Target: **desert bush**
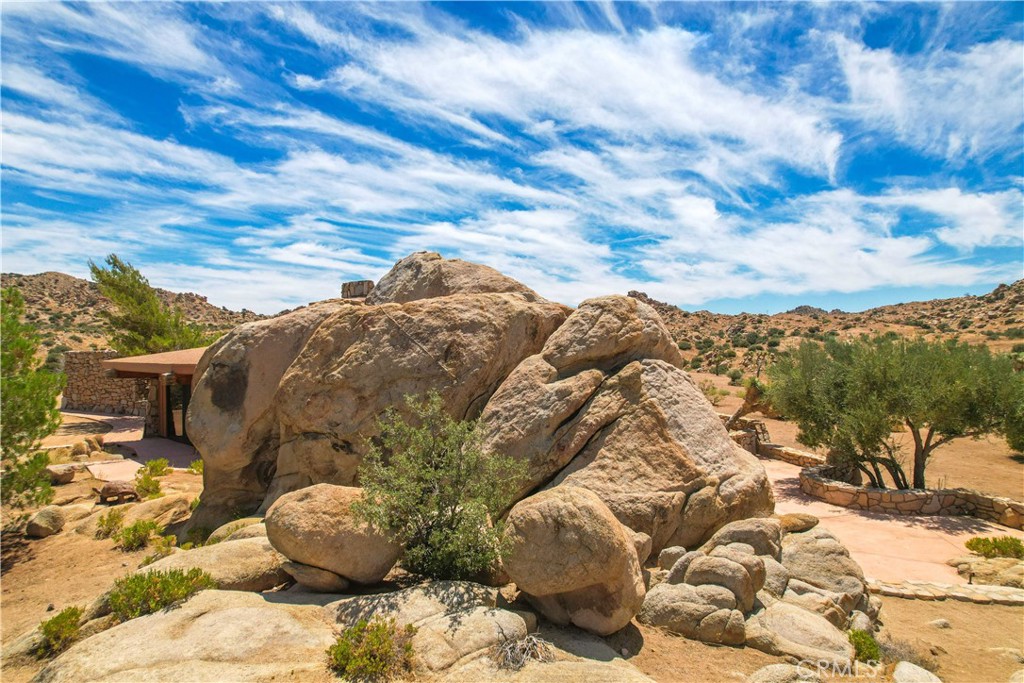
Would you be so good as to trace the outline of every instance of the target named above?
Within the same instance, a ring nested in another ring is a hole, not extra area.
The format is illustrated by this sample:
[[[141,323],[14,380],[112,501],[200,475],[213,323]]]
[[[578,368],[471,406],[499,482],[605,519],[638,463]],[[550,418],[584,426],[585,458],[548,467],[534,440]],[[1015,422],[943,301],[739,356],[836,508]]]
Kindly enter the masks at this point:
[[[693,347],[693,343],[687,340],[683,340],[678,343],[678,348],[681,350],[691,350]]]
[[[881,660],[881,655],[878,643],[872,633],[864,630],[855,629],[848,631],[848,636],[850,643],[855,647],[855,657],[857,661],[866,662],[872,661],[876,662]]]
[[[109,511],[100,516],[97,522],[97,529],[95,533],[96,538],[109,538],[120,532],[123,525],[124,513],[118,509],[110,509]]]
[[[154,533],[158,533],[163,529],[158,523],[152,520],[140,520],[127,526],[123,527],[116,537],[119,546],[125,551],[132,551],[140,549],[148,545],[151,537]]]
[[[169,461],[165,458],[158,458],[146,462],[143,466],[143,471],[153,477],[163,476],[170,473]]]
[[[408,420],[392,408],[378,421],[379,442],[373,443],[358,473],[364,496],[353,508],[360,518],[395,538],[405,549],[401,564],[410,571],[439,579],[469,579],[489,569],[500,559],[503,524],[498,520],[501,513],[511,504],[525,473],[525,464],[498,453],[484,453],[478,423],[453,419],[445,411],[441,396],[433,391],[423,399],[406,397]]]
[[[80,628],[79,623],[83,615],[83,611],[80,607],[72,606],[62,610],[55,616],[42,622],[39,627],[42,639],[38,652],[39,656],[52,656],[61,652],[78,638]]]
[[[529,634],[522,638],[506,640],[492,650],[492,657],[498,668],[516,671],[520,670],[531,660],[541,662],[549,662],[554,660],[554,650],[551,643],[533,634]]]
[[[698,383],[698,387],[713,406],[717,406],[722,402],[723,398],[729,394],[728,390],[719,389],[715,386],[714,382],[708,379],[704,379]]]
[[[1019,539],[1009,536],[987,538],[983,537],[970,538],[965,544],[967,549],[982,556],[987,558],[1004,557],[1020,559],[1024,559],[1024,543]]]
[[[172,554],[176,547],[175,537],[171,536],[157,536],[152,539],[151,545],[153,552],[144,559],[140,566],[144,567]]]
[[[938,661],[929,654],[925,654],[921,649],[908,641],[885,636],[878,644],[881,660],[888,663],[897,663],[901,661],[906,661],[933,672],[938,669]]]
[[[216,584],[209,574],[197,568],[186,571],[175,569],[164,571],[153,571],[126,576],[116,581],[109,595],[109,605],[112,612],[121,622],[152,613],[185,599],[197,592],[206,589],[216,588]]]
[[[732,369],[726,373],[730,380],[730,385],[735,386],[740,386],[743,375],[742,370],[736,369]]]
[[[138,471],[135,484],[137,492],[140,498],[149,499],[157,498],[163,495],[161,489],[160,482],[153,477],[147,470],[143,469]]]
[[[191,462],[188,468],[189,473],[197,475],[202,475],[204,471],[204,462],[202,459],[198,459]]]
[[[399,631],[394,620],[376,616],[369,620],[361,620],[355,625],[345,630],[333,645],[327,651],[330,669],[346,679],[385,681],[412,671],[413,653],[411,639],[417,630],[411,624]]]

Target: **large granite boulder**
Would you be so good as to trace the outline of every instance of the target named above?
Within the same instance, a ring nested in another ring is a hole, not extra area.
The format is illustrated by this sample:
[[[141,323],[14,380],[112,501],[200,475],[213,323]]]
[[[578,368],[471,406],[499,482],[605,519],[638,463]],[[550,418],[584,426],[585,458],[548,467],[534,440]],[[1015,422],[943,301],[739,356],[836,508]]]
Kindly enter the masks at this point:
[[[644,584],[632,535],[611,513],[598,496],[588,490],[566,486],[541,492],[518,503],[507,516],[506,539],[509,545],[504,567],[509,576],[548,619],[562,625],[570,623],[600,635],[607,635],[624,627],[639,610],[645,594]]]
[[[78,642],[47,665],[34,680],[44,683],[84,683],[92,681],[225,681],[286,679],[317,680],[325,675],[324,652],[336,639],[331,626],[318,606],[275,604],[257,593],[234,591],[210,590],[201,592],[180,606],[128,621]]]
[[[773,604],[763,611],[750,616],[745,624],[747,645],[771,655],[789,656],[803,660],[833,662],[839,664],[845,664],[851,661],[854,655],[854,650],[845,632],[837,628],[822,616],[795,605],[780,601]]]
[[[270,319],[243,324],[225,335],[207,350],[196,367],[187,419],[187,431],[192,442],[204,457],[204,490],[202,503],[193,515],[194,525],[215,528],[232,518],[234,510],[251,510],[260,503],[273,477],[280,438],[274,400],[280,380],[312,334],[331,314],[354,307],[339,301],[325,301]]]
[[[491,395],[522,359],[540,350],[547,337],[564,321],[569,309],[544,300],[524,286],[484,267],[417,256],[399,263],[387,277],[367,301],[379,306],[328,300],[273,319],[239,326],[211,347],[198,364],[187,428],[205,463],[203,496],[190,524],[215,529],[239,512],[265,511],[280,495],[317,483],[355,485],[359,465],[377,431],[377,419],[389,406],[405,412],[404,396],[438,391],[451,415],[460,419],[477,417]]]
[[[273,504],[264,519],[269,542],[289,560],[321,569],[362,584],[378,583],[397,562],[401,553],[401,546],[354,518],[351,505],[362,497],[362,489],[324,484],[317,484],[284,495]]]
[[[678,348],[657,313],[647,305],[629,297],[611,296],[585,301],[545,343],[540,352],[522,361],[492,396],[481,417],[486,433],[486,448],[526,461],[529,471],[520,493],[524,494],[540,485],[581,487],[596,493],[624,525],[652,537],[652,553],[670,545],[695,546],[731,520],[771,514],[774,500],[763,467],[731,440],[712,407],[684,370]]]
[[[377,305],[385,303],[406,303],[410,301],[449,296],[455,294],[486,293],[520,293],[529,301],[542,301],[540,297],[530,288],[490,267],[457,259],[446,259],[436,252],[417,252],[399,261],[376,285],[364,301],[369,305]]]

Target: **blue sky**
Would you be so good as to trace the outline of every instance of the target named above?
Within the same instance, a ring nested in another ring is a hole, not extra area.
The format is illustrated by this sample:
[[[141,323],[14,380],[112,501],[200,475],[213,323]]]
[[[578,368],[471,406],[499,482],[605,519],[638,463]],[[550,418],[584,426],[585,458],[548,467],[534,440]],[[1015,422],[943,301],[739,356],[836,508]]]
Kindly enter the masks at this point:
[[[556,300],[574,304],[588,297],[637,289],[690,309],[775,312],[803,303],[854,310],[890,302],[982,292],[1022,276],[1024,165],[1024,3],[964,4],[524,3],[328,4],[4,3],[2,21],[2,270],[87,274],[86,261],[115,252],[139,266],[155,285],[206,294],[214,304],[269,312],[336,295],[342,280],[380,277],[399,257],[423,248],[492,265]]]

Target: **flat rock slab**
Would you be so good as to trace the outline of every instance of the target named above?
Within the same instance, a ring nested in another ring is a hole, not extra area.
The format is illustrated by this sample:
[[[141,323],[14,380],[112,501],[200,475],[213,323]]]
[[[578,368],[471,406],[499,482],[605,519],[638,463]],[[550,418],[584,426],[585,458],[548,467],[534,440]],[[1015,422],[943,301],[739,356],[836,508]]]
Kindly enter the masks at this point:
[[[91,475],[95,478],[102,481],[115,481],[134,480],[137,471],[143,467],[140,464],[131,460],[124,460],[115,462],[92,464],[87,465],[86,468]]]

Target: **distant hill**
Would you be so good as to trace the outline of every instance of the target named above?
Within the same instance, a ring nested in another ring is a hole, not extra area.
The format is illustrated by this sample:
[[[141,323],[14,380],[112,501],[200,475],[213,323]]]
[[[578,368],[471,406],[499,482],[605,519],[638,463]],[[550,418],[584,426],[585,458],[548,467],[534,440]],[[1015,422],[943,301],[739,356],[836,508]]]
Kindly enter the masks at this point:
[[[112,303],[100,294],[95,283],[59,272],[46,272],[33,275],[5,273],[0,276],[2,287],[14,286],[20,290],[26,302],[26,319],[35,325],[43,338],[44,351],[84,350],[109,348],[103,322],[98,312],[111,309]],[[210,304],[205,296],[192,293],[178,293],[157,289],[157,293],[164,302],[180,307],[186,319],[211,331],[225,332],[242,323],[268,317],[246,310],[237,312]]]
[[[751,350],[767,352],[794,347],[804,338],[824,339],[828,335],[851,339],[865,333],[872,335],[892,333],[908,337],[955,338],[974,343],[984,343],[995,351],[1010,352],[1015,345],[1024,343],[1024,280],[999,286],[988,294],[890,305],[855,313],[804,306],[779,314],[718,314],[707,311],[688,312],[669,304],[652,299],[643,292],[631,291],[628,295],[655,307],[689,359],[697,358],[692,367],[708,370],[720,362],[733,367],[741,366],[744,358]]]

